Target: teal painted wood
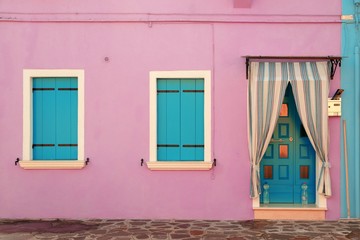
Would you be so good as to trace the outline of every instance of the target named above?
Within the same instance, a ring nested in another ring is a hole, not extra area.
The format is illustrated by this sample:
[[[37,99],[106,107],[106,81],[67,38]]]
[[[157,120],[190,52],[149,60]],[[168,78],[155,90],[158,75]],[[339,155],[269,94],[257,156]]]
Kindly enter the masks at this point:
[[[195,144],[199,146],[204,144],[204,105],[204,80],[202,79],[196,79],[196,91],[199,91],[194,95],[196,96],[195,103],[196,107],[195,120],[195,125],[196,130],[195,139]],[[204,147],[199,147],[195,148],[195,160],[200,161],[204,160]]]
[[[157,141],[158,145],[157,152],[158,161],[204,161],[204,120],[203,79],[158,79],[157,82],[157,133]]]
[[[177,161],[181,159],[180,144],[181,133],[180,116],[181,118],[180,107],[181,102],[180,95],[180,80],[167,80],[167,90],[173,91],[175,92],[166,93],[167,98],[166,100],[167,104],[166,109],[167,107],[167,113],[166,117],[167,125],[166,133],[167,143],[174,147],[167,147],[167,161]]]
[[[33,85],[33,160],[55,160],[59,159],[64,160],[72,160],[77,159],[77,121],[77,108],[78,104],[77,85],[77,78],[33,78]]]
[[[55,144],[56,142],[56,95],[55,91],[51,90],[44,90],[43,93],[43,140],[44,144]],[[52,147],[43,147],[43,157],[50,160],[55,159],[56,150],[56,146]],[[52,77],[48,79],[43,79],[43,88],[55,88],[55,81]]]
[[[306,183],[308,186],[308,194],[309,198],[308,203],[315,203],[315,152],[306,134],[301,129],[301,122],[298,115],[295,104],[294,99],[290,85],[289,85],[286,91],[283,103],[288,105],[288,117],[284,116],[280,116],[272,137],[274,139],[269,145],[260,165],[260,174],[262,187],[266,182],[270,186],[269,191],[270,203],[301,203],[301,184]],[[309,173],[306,178],[300,175],[301,166],[309,169]],[[272,178],[265,178],[265,168],[272,167]],[[281,147],[288,148],[287,154],[280,155]],[[262,195],[260,201],[263,203]]]
[[[196,92],[190,91],[191,90],[195,90],[195,80],[191,79],[185,79],[181,81],[181,160],[186,161],[191,161],[195,160],[195,147],[190,146],[195,145],[196,127],[195,122],[196,124]]]
[[[57,78],[56,81],[56,123],[56,158],[59,159],[72,160],[77,159],[77,96],[77,80],[74,78]]]
[[[55,158],[56,147],[55,144],[55,82],[53,78],[34,78],[33,81],[33,140],[34,147],[33,156],[33,160],[40,160],[47,159],[51,160]]]
[[[158,143],[157,152],[157,160],[160,161],[166,161],[167,159],[167,147],[158,147],[161,146],[165,146],[167,143],[167,106],[166,108],[167,104],[166,98],[167,100],[167,95],[163,92],[158,92],[161,91],[166,91],[167,89],[167,81],[165,80],[158,80],[157,83],[157,91],[158,89],[157,98],[157,145]]]
[[[33,91],[33,144],[35,145],[42,144],[44,143],[43,138],[43,117],[42,119],[43,113],[43,93],[44,92],[40,91],[35,90],[37,91]],[[43,147],[37,146],[39,147],[33,147],[33,159],[43,159]],[[33,82],[33,88],[43,88],[43,83],[42,79],[35,79],[34,77]]]
[[[70,96],[71,100],[70,109],[71,120],[70,123],[70,143],[77,144],[78,142],[78,91],[70,91]],[[74,146],[70,147],[70,159],[78,159],[78,148],[77,146]],[[71,78],[70,80],[70,84],[71,88],[75,88],[78,89],[78,82],[76,78]]]
[[[346,120],[347,128],[347,142],[348,164],[349,182],[350,218],[360,218],[360,152],[359,148],[360,142],[360,134],[359,130],[360,122],[360,86],[359,82],[360,80],[359,71],[360,67],[359,63],[360,55],[359,51],[360,43],[359,33],[360,27],[360,22],[357,20],[360,19],[360,14],[356,7],[354,2],[359,2],[354,0],[355,1],[342,1],[342,15],[353,15],[354,20],[342,20],[342,51],[341,56],[343,56],[341,67],[341,88],[345,90],[344,94],[342,96],[342,110],[342,119]],[[340,188],[341,192],[341,217],[346,218],[347,214],[346,188],[344,159],[343,136],[344,133],[342,131],[341,141],[342,139],[341,150],[341,184]]]

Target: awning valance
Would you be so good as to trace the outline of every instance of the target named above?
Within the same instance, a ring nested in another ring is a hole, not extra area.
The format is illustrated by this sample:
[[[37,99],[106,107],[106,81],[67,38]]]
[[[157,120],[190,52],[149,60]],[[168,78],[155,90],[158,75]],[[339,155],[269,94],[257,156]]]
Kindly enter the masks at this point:
[[[339,66],[341,67],[341,61],[342,57],[336,56],[244,56],[245,59],[246,57],[246,78],[247,80],[249,76],[249,72],[251,67],[250,62],[304,62],[308,62],[327,61],[329,64],[329,79],[333,79],[334,76],[338,65]]]

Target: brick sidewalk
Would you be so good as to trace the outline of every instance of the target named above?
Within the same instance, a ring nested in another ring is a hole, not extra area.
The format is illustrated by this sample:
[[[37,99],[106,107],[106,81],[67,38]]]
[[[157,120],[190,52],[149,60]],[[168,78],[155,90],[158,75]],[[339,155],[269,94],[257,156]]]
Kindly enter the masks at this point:
[[[252,239],[287,239],[298,240],[317,239],[321,240],[326,239],[360,239],[360,220],[322,221],[250,221],[228,221],[172,220],[61,220],[0,220],[0,239],[9,240],[47,239],[52,240],[81,240],[85,239],[108,240],[167,239],[216,240],[227,239],[231,240]]]

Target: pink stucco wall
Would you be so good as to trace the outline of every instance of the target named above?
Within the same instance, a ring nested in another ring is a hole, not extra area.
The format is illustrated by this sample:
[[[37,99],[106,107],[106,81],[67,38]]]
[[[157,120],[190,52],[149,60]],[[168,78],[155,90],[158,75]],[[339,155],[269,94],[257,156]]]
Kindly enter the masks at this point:
[[[300,1],[276,0],[252,0],[251,8],[234,8],[234,0],[225,0],[221,1],[215,0],[185,0],[179,1],[157,0],[152,1],[136,0],[124,0],[120,1],[114,0],[63,0],[54,2],[50,2],[41,0],[1,0],[0,7],[2,13],[10,12],[45,13],[43,12],[62,13],[134,13],[163,13],[167,14],[182,13],[205,13],[216,14],[220,13],[229,14],[237,14],[241,13],[256,14],[295,14],[306,15],[310,14],[321,15],[337,15],[341,14],[341,1],[337,0],[319,0],[315,1],[307,0]],[[245,0],[246,4],[243,5],[248,5],[249,0]]]
[[[323,20],[323,15],[335,19],[341,13],[340,0],[304,0],[290,3],[286,0],[254,0],[251,9],[233,9],[233,1],[170,1],[114,1],[59,1],[51,4],[36,0],[26,1],[2,0],[0,4],[0,163],[0,218],[166,218],[189,219],[253,219],[252,203],[249,197],[249,174],[250,168],[247,143],[246,118],[246,88],[244,55],[340,55],[340,24],[334,20]],[[212,171],[169,171],[155,172],[140,166],[140,158],[149,159],[149,70],[211,70],[213,91],[213,158],[218,159],[218,165]],[[25,170],[14,166],[15,159],[22,156],[22,69],[68,69],[85,69],[85,156],[92,160],[84,170]],[[333,195],[328,201],[327,219],[337,219],[340,215],[340,118],[331,118],[329,122],[331,139],[330,149]],[[194,16],[204,21],[165,21],[151,23],[137,22],[135,15],[127,16],[133,20],[121,21],[122,13],[139,13],[141,19],[145,13],[173,14]],[[304,15],[310,22],[273,23],[271,13],[286,19],[289,13]],[[220,23],[218,19],[223,19],[237,13],[264,18],[263,22],[238,19]],[[340,85],[339,73],[331,83],[331,95]],[[107,21],[108,16],[104,12],[117,13],[115,21]],[[76,17],[90,19],[90,21],[76,21]],[[222,14],[208,17],[202,15],[210,13]],[[40,13],[60,13],[42,16]],[[81,13],[75,16],[67,13]],[[109,56],[109,63],[103,60]],[[321,17],[321,23],[315,23]],[[15,19],[4,19],[11,16]]]

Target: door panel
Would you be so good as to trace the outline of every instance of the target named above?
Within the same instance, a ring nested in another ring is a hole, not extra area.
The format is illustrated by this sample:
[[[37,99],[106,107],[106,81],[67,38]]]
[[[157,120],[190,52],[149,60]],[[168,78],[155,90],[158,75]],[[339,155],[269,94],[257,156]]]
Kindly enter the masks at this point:
[[[273,134],[272,139],[260,164],[260,175],[262,188],[266,182],[270,187],[269,192],[270,203],[301,203],[301,185],[305,182],[308,186],[308,203],[315,203],[315,152],[306,134],[302,128],[295,104],[290,84],[286,91],[278,121]],[[262,195],[259,202],[263,203]]]
[[[301,185],[305,182],[308,186],[308,203],[314,203],[316,198],[315,193],[316,193],[315,184],[316,177],[315,160],[316,155],[314,150],[308,138],[304,136],[302,137],[300,136],[297,140],[296,149],[297,147],[297,155],[295,161],[295,170],[296,168],[295,177],[295,198],[300,200],[301,192]],[[307,174],[304,173],[305,169],[307,169]]]

